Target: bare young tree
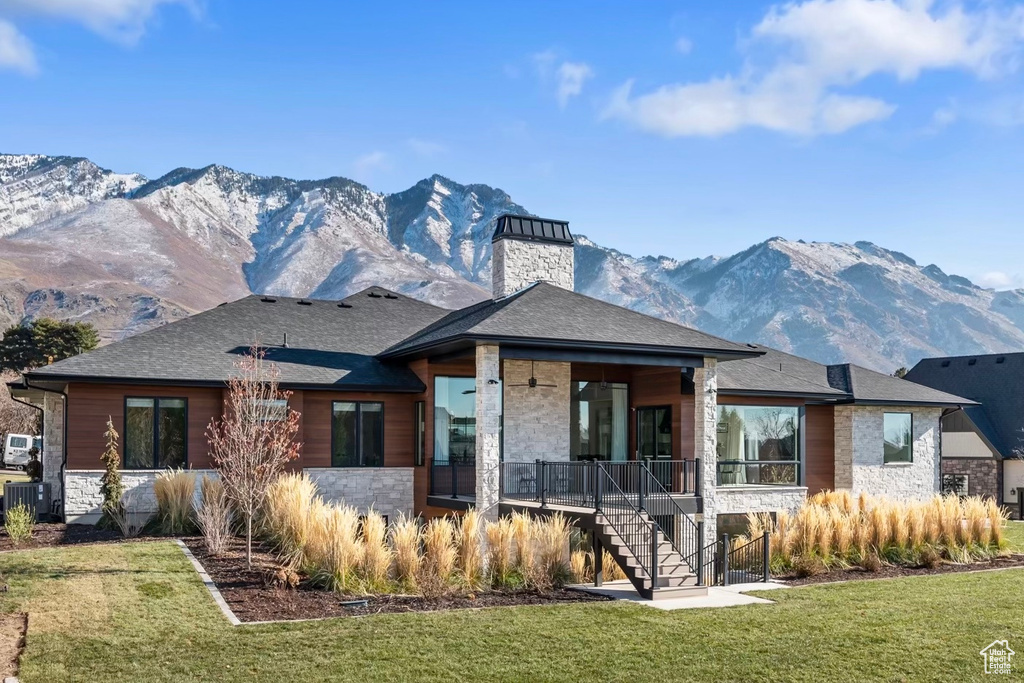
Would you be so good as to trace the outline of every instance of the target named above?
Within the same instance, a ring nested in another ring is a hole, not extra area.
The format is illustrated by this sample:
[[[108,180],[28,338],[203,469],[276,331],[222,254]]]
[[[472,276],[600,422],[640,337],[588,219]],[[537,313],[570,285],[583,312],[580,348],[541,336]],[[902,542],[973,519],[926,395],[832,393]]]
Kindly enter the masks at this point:
[[[286,405],[291,392],[279,390],[279,371],[276,365],[265,360],[265,352],[255,344],[249,352],[235,363],[236,375],[228,381],[228,395],[223,418],[212,420],[207,430],[212,456],[227,495],[245,525],[247,563],[251,568],[253,523],[264,503],[268,487],[283,471],[289,462],[298,457],[300,446],[294,439],[298,429],[300,415]]]

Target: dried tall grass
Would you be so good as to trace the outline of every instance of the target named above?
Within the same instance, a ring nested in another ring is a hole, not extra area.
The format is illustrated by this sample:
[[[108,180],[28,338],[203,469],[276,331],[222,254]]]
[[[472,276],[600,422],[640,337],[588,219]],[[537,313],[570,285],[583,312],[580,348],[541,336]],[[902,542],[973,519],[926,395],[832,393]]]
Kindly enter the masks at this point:
[[[773,567],[791,567],[813,560],[828,563],[873,565],[880,559],[899,564],[931,564],[939,558],[960,562],[991,556],[1004,545],[1003,532],[1006,515],[993,500],[936,496],[926,501],[898,502],[861,493],[855,500],[848,492],[823,492],[810,497],[794,514],[780,512],[774,521],[766,514],[750,514],[748,520],[751,537],[770,534]]]
[[[547,590],[564,585],[569,577],[569,554],[570,526],[567,520],[559,511],[542,520],[534,522],[534,539],[537,551],[536,555],[535,570],[531,576],[534,587]]]
[[[509,584],[511,577],[513,565],[514,539],[514,530],[511,518],[503,517],[494,522],[487,523],[485,530],[488,548],[487,553],[487,563],[492,586],[497,587],[503,587]]]
[[[324,504],[317,494],[316,486],[306,475],[299,473],[289,473],[281,476],[271,484],[268,490],[261,519],[261,529],[290,569],[300,569],[306,562],[307,548],[314,524],[323,519],[322,514],[315,514]]]
[[[348,506],[328,505],[316,498],[310,511],[312,519],[304,553],[306,570],[314,580],[331,590],[347,592],[356,588],[360,582],[356,572],[362,560],[363,544],[359,532],[359,515],[355,508]]]
[[[232,538],[233,512],[223,486],[219,479],[204,474],[201,483],[201,490],[200,501],[194,512],[196,522],[202,535],[208,552],[212,555],[220,555],[226,551]]]
[[[429,521],[423,531],[424,556],[418,581],[419,586],[425,595],[432,596],[440,595],[449,590],[453,574],[458,558],[458,549],[455,537],[455,526],[449,517],[438,517]]]
[[[365,583],[364,589],[368,592],[379,592],[387,589],[390,568],[393,554],[387,538],[388,533],[387,524],[383,516],[372,509],[362,518],[362,552],[359,569],[361,578]]]
[[[524,577],[531,576],[534,571],[535,562],[534,553],[534,523],[532,518],[525,513],[515,512],[510,518],[516,550],[514,568]]]
[[[419,520],[402,514],[392,528],[391,533],[391,541],[393,549],[394,565],[394,577],[405,590],[414,590],[416,586],[416,580],[422,563],[421,546],[422,541]]]
[[[471,588],[479,587],[483,580],[483,564],[484,560],[483,535],[483,523],[479,512],[475,509],[471,509],[462,515],[458,522],[456,532],[458,543],[458,565],[461,570],[464,581]]]
[[[579,550],[573,550],[570,555],[569,566],[572,579],[575,583],[585,583],[593,580],[593,553],[589,551]]]
[[[154,483],[154,492],[157,504],[158,514],[162,532],[171,535],[179,535],[191,532],[195,527],[193,515],[193,503],[195,492],[196,476],[194,472],[182,469],[170,469],[159,474]]]

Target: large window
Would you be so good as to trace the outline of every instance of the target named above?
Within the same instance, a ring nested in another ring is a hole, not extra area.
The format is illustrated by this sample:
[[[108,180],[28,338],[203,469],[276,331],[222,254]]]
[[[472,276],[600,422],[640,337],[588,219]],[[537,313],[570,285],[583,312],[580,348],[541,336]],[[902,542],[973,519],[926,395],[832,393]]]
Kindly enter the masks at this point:
[[[587,460],[622,461],[627,459],[628,429],[628,384],[620,383],[574,381],[570,386],[570,455],[573,460]]]
[[[913,422],[911,413],[885,413],[883,429],[884,433],[884,463],[912,463]]]
[[[435,380],[434,402],[435,414],[434,436],[435,440],[433,458],[435,463],[462,462],[475,462],[476,404],[476,378],[437,376]]]
[[[331,466],[336,467],[383,467],[384,436],[383,402],[363,402],[337,401],[332,403],[332,451]]]
[[[801,411],[800,407],[778,406],[753,406],[719,405],[718,410],[718,484],[724,485],[762,484],[795,485],[800,484],[800,467],[801,453],[800,424]]]
[[[130,398],[126,398],[124,440],[124,468],[129,469],[159,469],[173,467],[184,467],[187,462],[187,401],[182,398]]]

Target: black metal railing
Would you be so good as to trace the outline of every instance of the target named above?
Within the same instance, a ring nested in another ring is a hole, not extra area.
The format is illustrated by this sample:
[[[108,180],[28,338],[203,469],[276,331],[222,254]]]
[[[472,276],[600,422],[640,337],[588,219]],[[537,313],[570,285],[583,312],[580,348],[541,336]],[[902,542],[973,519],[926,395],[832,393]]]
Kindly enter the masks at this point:
[[[605,469],[605,463],[598,462],[590,469],[593,475],[595,510],[603,514],[605,519],[648,577],[651,591],[658,587],[659,527],[656,521],[645,515],[636,503],[637,495],[623,490],[618,484],[613,473]]]
[[[476,493],[476,475],[475,460],[432,461],[430,469],[429,496],[448,496],[452,498],[467,497],[474,497]]]
[[[763,485],[800,485],[800,468],[799,463],[791,460],[782,461],[754,460],[718,460],[716,484],[721,485],[758,484]]]
[[[699,495],[700,485],[699,459],[678,460],[642,459],[648,468],[668,492],[674,493]]]
[[[661,525],[663,533],[672,545],[674,550],[683,558],[694,573],[700,564],[700,552],[702,547],[703,527],[692,519],[663,485],[658,477],[645,466],[640,472],[640,497],[639,506],[643,509],[654,519],[664,521]]]
[[[761,536],[747,540],[733,547],[734,543],[727,533],[718,541],[704,548],[703,576],[707,585],[721,585],[726,586],[741,583],[770,582],[770,535],[766,533]]]

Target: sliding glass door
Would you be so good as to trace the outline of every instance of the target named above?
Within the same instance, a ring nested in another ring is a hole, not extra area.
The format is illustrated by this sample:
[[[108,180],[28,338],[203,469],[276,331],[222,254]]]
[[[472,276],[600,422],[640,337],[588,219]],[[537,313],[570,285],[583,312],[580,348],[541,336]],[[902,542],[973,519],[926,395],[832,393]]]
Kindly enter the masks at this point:
[[[621,383],[576,381],[571,384],[570,399],[570,443],[572,460],[626,461],[628,448],[628,385]]]

